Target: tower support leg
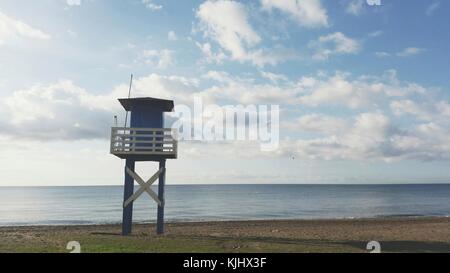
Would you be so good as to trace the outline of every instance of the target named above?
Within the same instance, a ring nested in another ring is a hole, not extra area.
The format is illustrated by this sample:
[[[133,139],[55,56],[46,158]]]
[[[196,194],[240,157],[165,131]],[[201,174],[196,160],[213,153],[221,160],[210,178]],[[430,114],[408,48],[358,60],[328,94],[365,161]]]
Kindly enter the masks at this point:
[[[126,164],[124,174],[125,172],[124,193],[124,202],[130,198],[133,195],[134,191],[134,178],[127,173],[126,168],[128,168],[132,171],[134,172],[135,166],[135,161],[130,159],[126,159]],[[123,208],[122,229],[122,235],[128,235],[131,233],[132,229],[132,220],[133,206],[133,202],[132,202]]]
[[[159,169],[163,171],[159,174],[158,191],[158,198],[161,202],[162,203],[158,206],[157,213],[157,234],[159,235],[164,233],[164,210],[165,200],[164,196],[165,176],[166,172],[165,171],[165,159],[160,161],[159,162]]]

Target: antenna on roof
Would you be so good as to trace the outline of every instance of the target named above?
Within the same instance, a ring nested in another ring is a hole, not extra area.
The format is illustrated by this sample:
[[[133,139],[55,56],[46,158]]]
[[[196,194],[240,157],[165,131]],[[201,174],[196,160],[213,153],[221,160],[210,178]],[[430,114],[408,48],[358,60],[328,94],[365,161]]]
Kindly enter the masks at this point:
[[[133,76],[133,74],[131,74],[129,89],[128,95],[128,99],[130,98],[132,86]],[[126,111],[125,121],[124,128],[126,128],[127,124],[128,115],[128,111]]]

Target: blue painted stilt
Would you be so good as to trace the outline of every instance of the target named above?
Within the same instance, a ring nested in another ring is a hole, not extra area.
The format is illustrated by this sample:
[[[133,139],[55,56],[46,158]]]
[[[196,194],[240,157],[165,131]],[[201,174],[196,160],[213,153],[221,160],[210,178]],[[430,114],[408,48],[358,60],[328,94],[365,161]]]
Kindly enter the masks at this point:
[[[128,168],[133,171],[134,171],[135,167],[135,161],[131,159],[126,159],[126,165],[124,171],[125,175],[124,194],[124,203],[133,195],[134,189],[134,179],[127,173],[126,168]],[[122,231],[122,235],[127,235],[131,233],[132,227],[133,202],[132,204],[132,201],[129,205],[123,208],[123,214]]]
[[[164,195],[165,175],[165,160],[161,160],[159,163],[159,169],[164,171],[159,174],[158,195],[158,197],[161,202],[161,205],[158,205],[157,216],[157,234],[163,234],[164,232],[164,204],[165,200]]]

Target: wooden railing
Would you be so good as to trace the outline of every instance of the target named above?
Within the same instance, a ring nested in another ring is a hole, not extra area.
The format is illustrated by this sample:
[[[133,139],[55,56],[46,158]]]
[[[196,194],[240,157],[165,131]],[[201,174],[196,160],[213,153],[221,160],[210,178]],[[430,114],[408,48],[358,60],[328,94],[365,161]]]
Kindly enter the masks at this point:
[[[111,144],[110,148],[111,154],[124,156],[129,155],[157,155],[177,158],[177,148],[176,131],[168,128],[137,128],[111,127]]]

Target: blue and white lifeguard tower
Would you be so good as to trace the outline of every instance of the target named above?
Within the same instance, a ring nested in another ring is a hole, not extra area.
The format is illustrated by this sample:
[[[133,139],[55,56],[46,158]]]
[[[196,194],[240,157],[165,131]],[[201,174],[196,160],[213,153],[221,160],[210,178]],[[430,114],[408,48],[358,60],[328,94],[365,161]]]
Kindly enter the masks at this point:
[[[126,111],[131,113],[130,122],[130,127],[112,127],[111,132],[111,140],[110,153],[120,158],[126,160],[125,167],[124,196],[123,210],[122,233],[124,236],[130,234],[132,230],[132,223],[133,203],[143,192],[147,192],[158,204],[157,215],[157,234],[164,234],[164,190],[166,169],[165,166],[166,159],[173,159],[177,158],[177,141],[175,135],[175,131],[169,128],[164,128],[164,112],[171,112],[174,108],[174,102],[169,100],[145,97],[143,98],[129,98],[119,99],[119,101]],[[150,161],[159,162],[159,169],[150,179],[145,182],[135,171],[135,161]],[[158,179],[158,194],[152,191],[150,185]],[[134,193],[134,181],[136,181],[141,187]]]

